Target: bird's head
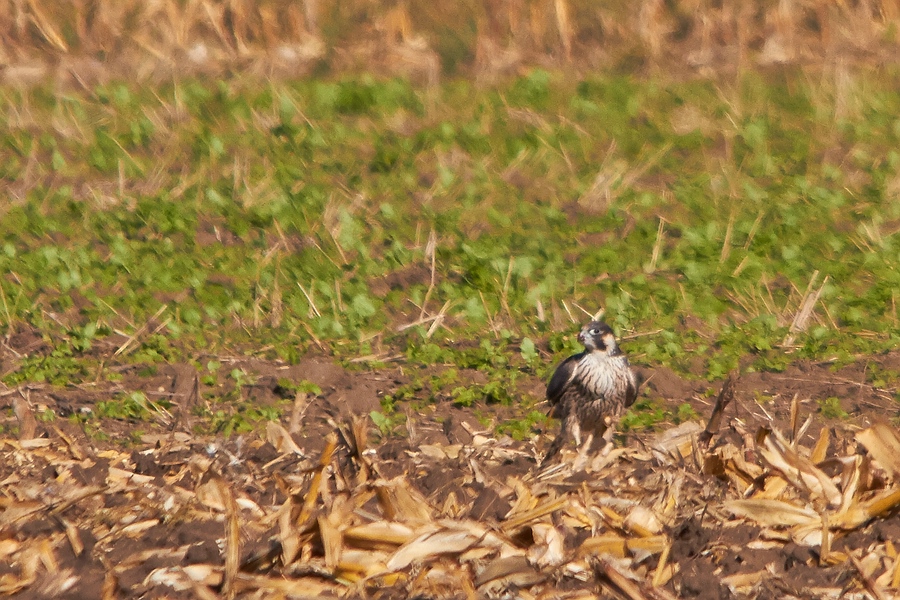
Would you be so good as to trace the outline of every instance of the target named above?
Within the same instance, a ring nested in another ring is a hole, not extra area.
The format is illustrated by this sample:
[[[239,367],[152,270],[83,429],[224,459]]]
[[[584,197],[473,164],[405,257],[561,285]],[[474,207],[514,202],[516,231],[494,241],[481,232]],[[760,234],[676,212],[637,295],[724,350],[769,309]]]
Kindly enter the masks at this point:
[[[617,352],[618,348],[614,335],[609,325],[601,321],[591,321],[583,327],[578,335],[578,339],[585,347],[589,351],[598,351],[613,354]]]

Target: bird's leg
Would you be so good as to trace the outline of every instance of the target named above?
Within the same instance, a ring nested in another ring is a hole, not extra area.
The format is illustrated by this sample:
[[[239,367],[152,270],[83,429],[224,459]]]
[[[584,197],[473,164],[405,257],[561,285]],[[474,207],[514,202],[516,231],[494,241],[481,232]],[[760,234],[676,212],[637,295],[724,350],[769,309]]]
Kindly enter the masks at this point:
[[[578,453],[573,463],[573,471],[578,471],[583,469],[594,440],[594,434],[590,432],[585,440],[584,444],[580,445]]]
[[[541,467],[548,465],[567,444],[571,435],[575,440],[576,444],[580,444],[581,434],[581,430],[577,421],[570,422],[567,418],[562,424],[561,431],[552,443],[541,462]]]
[[[604,423],[606,426],[602,436],[604,441],[604,445],[601,451],[601,455],[605,456],[609,454],[614,447],[613,440],[615,433],[615,425],[616,425],[610,417],[604,417]]]

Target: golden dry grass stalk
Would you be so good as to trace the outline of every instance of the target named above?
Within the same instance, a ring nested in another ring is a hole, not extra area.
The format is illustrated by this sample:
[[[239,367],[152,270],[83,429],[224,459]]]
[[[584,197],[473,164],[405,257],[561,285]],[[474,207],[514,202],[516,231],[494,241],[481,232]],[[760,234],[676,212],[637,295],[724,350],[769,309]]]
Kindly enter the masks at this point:
[[[367,70],[409,77],[434,86],[444,63],[487,80],[516,72],[522,65],[571,64],[595,68],[599,58],[609,67],[627,60],[644,67],[676,67],[688,72],[739,71],[749,64],[820,64],[834,71],[834,112],[839,119],[855,113],[854,90],[843,64],[863,60],[884,61],[897,54],[894,32],[900,11],[893,2],[828,3],[820,1],[770,3],[759,0],[736,7],[690,1],[664,2],[657,0],[596,5],[572,0],[543,0],[524,3],[460,3],[411,1],[389,3],[345,2],[323,11],[318,0],[288,1],[200,0],[147,2],[140,0],[0,0],[0,59],[7,67],[3,79],[17,83],[61,74],[83,83],[112,75],[145,78],[167,74],[223,73],[238,69],[262,75],[303,76],[324,61],[334,70]],[[593,194],[603,203],[603,192],[611,186],[600,177]],[[604,175],[623,175],[613,170]]]

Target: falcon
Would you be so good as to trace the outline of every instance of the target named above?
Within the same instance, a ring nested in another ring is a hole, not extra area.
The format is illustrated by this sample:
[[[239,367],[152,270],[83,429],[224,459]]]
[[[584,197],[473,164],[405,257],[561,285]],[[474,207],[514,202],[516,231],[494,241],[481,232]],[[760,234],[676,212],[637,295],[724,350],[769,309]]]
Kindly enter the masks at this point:
[[[578,340],[584,345],[585,350],[566,359],[557,367],[547,387],[546,396],[551,406],[550,415],[561,420],[561,430],[545,456],[543,463],[554,457],[572,439],[578,447],[585,441],[583,452],[588,452],[595,436],[602,437],[606,443],[606,451],[610,448],[616,425],[621,415],[636,399],[639,383],[626,357],[620,349],[610,326],[601,321],[591,321],[584,326],[578,335]]]

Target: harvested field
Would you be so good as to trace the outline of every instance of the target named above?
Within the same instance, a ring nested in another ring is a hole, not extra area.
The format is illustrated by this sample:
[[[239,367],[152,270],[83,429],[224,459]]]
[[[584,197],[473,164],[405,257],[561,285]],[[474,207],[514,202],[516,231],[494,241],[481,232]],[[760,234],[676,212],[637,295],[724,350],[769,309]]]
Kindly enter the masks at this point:
[[[776,3],[760,0],[731,5],[708,1],[598,3],[588,0],[530,0],[526,2],[343,2],[335,6],[315,0],[202,0],[146,2],[139,0],[58,0],[53,2],[4,0],[0,2],[0,81],[27,86],[50,78],[65,85],[79,87],[119,79],[160,81],[187,75],[292,78],[329,73],[372,73],[410,78],[433,87],[442,77],[463,74],[485,82],[496,82],[534,66],[701,77],[792,65],[836,70],[848,77],[847,65],[867,67],[897,64],[900,11],[894,1],[862,0],[850,3],[809,0]]]
[[[483,3],[242,0],[0,0],[0,592],[21,598],[580,599],[900,599],[900,319],[900,122],[899,11],[895,0],[722,2],[538,0]],[[540,463],[560,424],[546,416],[545,384],[558,361],[582,349],[571,333],[599,309],[645,382],[610,451]]]
[[[832,372],[825,364],[805,364],[781,374],[749,375],[731,382],[717,397],[698,394],[706,389],[664,370],[649,375],[645,393],[669,405],[688,401],[703,418],[620,437],[620,446],[573,469],[571,452],[558,464],[539,469],[536,463],[550,436],[522,442],[493,436],[470,410],[439,403],[430,414],[410,416],[403,437],[381,437],[353,401],[390,392],[402,376],[396,371],[352,372],[312,358],[298,367],[255,364],[261,372],[301,373],[321,386],[321,395],[298,394],[293,401],[304,425],[270,422],[265,429],[227,439],[193,435],[184,428],[193,396],[191,368],[173,369],[151,381],[124,379],[121,385],[151,385],[172,395],[173,407],[143,433],[124,421],[110,436],[138,438],[131,448],[92,440],[69,422],[37,422],[36,411],[87,411],[107,390],[55,390],[35,384],[3,392],[3,401],[13,404],[22,435],[0,442],[2,590],[24,598],[69,597],[569,598],[888,598],[898,591],[900,564],[896,546],[900,436],[883,419],[894,417],[893,399],[862,381],[856,365]],[[836,393],[853,398],[849,420],[827,421],[812,399]],[[262,405],[276,400],[270,385],[245,390]],[[726,404],[716,420],[707,423],[716,404]],[[779,401],[759,404],[760,396],[776,396]],[[889,354],[881,365],[888,366],[900,357]]]

